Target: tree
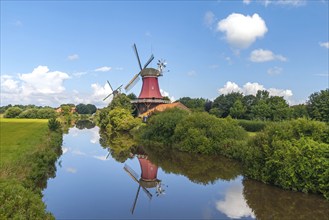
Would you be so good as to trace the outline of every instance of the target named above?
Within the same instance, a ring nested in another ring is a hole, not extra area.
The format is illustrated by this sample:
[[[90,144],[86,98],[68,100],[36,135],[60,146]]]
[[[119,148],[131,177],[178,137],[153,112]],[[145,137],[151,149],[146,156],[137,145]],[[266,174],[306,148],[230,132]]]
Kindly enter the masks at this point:
[[[304,104],[298,104],[300,105],[295,105],[290,107],[291,109],[292,118],[296,119],[299,118],[303,118],[303,117],[307,118],[309,117],[307,109],[307,106]]]
[[[55,110],[49,107],[44,108],[40,109],[39,109],[37,113],[37,118],[46,119],[54,118],[56,115],[56,114]]]
[[[270,119],[273,121],[281,121],[281,120],[290,118],[290,111],[289,106],[286,101],[283,97],[276,96],[272,96],[267,99],[267,103],[270,109]]]
[[[310,95],[308,100],[307,103],[308,112],[311,118],[314,119],[321,121],[329,122],[329,89],[325,89],[327,90],[321,90],[320,92],[316,92]]]
[[[131,100],[133,100],[137,99],[137,97],[134,93],[131,93],[126,96]]]
[[[202,98],[197,98],[183,97],[176,101],[182,102],[181,103],[187,107],[192,110],[199,111],[204,111],[205,107],[206,100]]]
[[[20,113],[18,117],[21,118],[37,118],[38,109],[34,108],[31,108],[27,109]]]
[[[251,114],[252,114],[254,119],[256,119],[265,120],[270,118],[271,112],[270,108],[266,102],[265,100],[260,100],[253,107],[252,105]]]
[[[216,98],[213,103],[213,108],[218,108],[220,113],[220,117],[227,117],[230,113],[230,108],[233,107],[234,104],[236,100],[240,99],[240,101],[243,97],[243,94],[238,92],[234,92],[224,95],[223,94]]]
[[[76,106],[76,110],[78,114],[91,114],[95,113],[97,109],[95,105],[89,104],[86,105],[81,103]]]
[[[5,112],[4,115],[5,118],[15,118],[19,116],[19,115],[22,111],[22,109],[18,107],[12,107],[8,108]]]
[[[133,109],[133,107],[130,101],[132,101],[124,94],[117,94],[113,99],[109,105],[108,106],[109,109],[111,110],[115,108],[121,108],[128,109],[130,111],[134,110]]]
[[[243,117],[246,111],[246,107],[242,105],[244,104],[242,102],[239,98],[238,100],[236,100],[232,107],[230,109],[230,114],[233,118],[237,118],[239,119]]]

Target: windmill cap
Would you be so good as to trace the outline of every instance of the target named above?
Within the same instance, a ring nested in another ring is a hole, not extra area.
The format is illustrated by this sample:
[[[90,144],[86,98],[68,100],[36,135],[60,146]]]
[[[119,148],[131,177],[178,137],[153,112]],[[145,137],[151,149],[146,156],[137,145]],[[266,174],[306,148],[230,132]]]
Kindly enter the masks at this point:
[[[146,68],[141,71],[141,75],[142,77],[147,76],[152,76],[156,77],[160,76],[160,71],[156,69],[152,68]]]

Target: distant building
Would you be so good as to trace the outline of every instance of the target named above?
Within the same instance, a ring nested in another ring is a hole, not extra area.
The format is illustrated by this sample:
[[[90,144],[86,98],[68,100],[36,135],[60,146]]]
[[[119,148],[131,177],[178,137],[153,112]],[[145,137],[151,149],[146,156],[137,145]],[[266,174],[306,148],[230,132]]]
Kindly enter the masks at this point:
[[[71,107],[71,109],[70,113],[75,113],[76,111],[76,107]],[[62,113],[62,108],[60,107],[55,110],[57,113]]]

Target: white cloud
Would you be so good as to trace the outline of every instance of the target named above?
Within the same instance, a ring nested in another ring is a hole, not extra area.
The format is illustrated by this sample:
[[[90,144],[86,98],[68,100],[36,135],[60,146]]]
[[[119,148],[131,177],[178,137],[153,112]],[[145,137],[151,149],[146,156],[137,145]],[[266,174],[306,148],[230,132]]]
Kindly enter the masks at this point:
[[[162,96],[163,96],[170,97],[168,98],[172,101],[170,102],[174,102],[176,100],[174,96],[169,96],[171,95],[167,92],[161,89],[160,88],[160,92]]]
[[[283,69],[279,67],[275,66],[275,67],[268,69],[267,72],[269,75],[277,75],[281,74],[281,73]]]
[[[106,158],[107,155],[103,156],[93,156],[93,158],[104,161],[108,160]]]
[[[100,67],[94,70],[94,71],[99,72],[107,72],[111,70],[112,68],[113,67],[104,66],[102,67]]]
[[[242,90],[236,83],[228,81],[224,86],[224,87],[219,89],[219,93],[222,94],[228,94],[234,92],[242,92]]]
[[[13,76],[7,75],[2,75],[0,76],[1,78],[1,91],[3,92],[7,92],[16,91],[16,93],[19,88],[18,89],[18,84],[19,82],[13,79]]]
[[[247,5],[249,5],[251,2],[251,0],[243,0],[243,3]]]
[[[69,79],[69,75],[63,72],[56,71],[52,72],[49,72],[49,70],[47,66],[39,66],[33,70],[32,73],[25,74],[21,74],[19,75],[19,79],[23,81],[23,93],[30,94],[51,94],[60,93],[64,91],[65,89],[63,85],[63,81],[66,79]]]
[[[187,72],[187,74],[189,77],[193,77],[197,75],[197,74],[195,70],[190,70],[192,71]]]
[[[47,105],[51,106],[62,103],[61,100],[65,99],[66,95],[63,93],[65,92],[64,81],[70,78],[68,74],[63,72],[57,71],[49,71],[48,66],[39,66],[30,73],[20,74],[15,76],[1,75],[1,91],[0,95],[2,104],[26,104]]]
[[[285,98],[289,103],[290,103],[294,102],[290,99],[293,95],[292,91],[288,89],[266,88],[262,85],[256,82],[253,83],[249,82],[242,86],[242,88],[235,83],[233,82],[228,81],[224,86],[224,87],[218,90],[220,94],[228,94],[234,92],[240,92],[244,94],[245,95],[256,95],[257,91],[260,90],[266,90],[269,92],[270,96],[281,96]]]
[[[215,16],[213,12],[209,11],[207,11],[204,16],[204,22],[205,26],[211,29],[212,29],[212,27],[215,21]]]
[[[77,169],[72,167],[68,167],[67,169],[66,167],[66,171],[70,173],[74,173],[73,174],[77,172]]]
[[[225,32],[225,37],[229,44],[235,48],[244,49],[248,47],[255,42],[257,38],[263,37],[268,30],[266,26],[265,22],[258,14],[254,14],[251,16],[248,15],[246,16],[237,13],[233,13],[226,18],[218,22],[217,31]]]
[[[321,42],[318,44],[322,47],[329,49],[329,42]]]
[[[267,6],[271,4],[275,5],[292,6],[297,7],[306,5],[306,0],[263,0],[262,3],[266,6]]]
[[[67,59],[72,61],[75,60],[79,59],[79,55],[77,54],[71,54],[73,55],[69,55],[67,58]]]
[[[217,201],[216,204],[216,209],[228,216],[230,218],[238,219],[244,217],[249,217],[255,218],[255,215],[252,210],[247,204],[244,198],[243,193],[242,185],[241,184],[239,185],[235,184],[226,190],[224,200]]]
[[[256,95],[257,91],[260,90],[265,90],[264,86],[257,83],[253,83],[247,82],[244,86],[243,84],[243,88],[242,90],[245,95]]]
[[[283,61],[287,61],[287,58],[281,55],[277,55],[273,53],[273,52],[269,50],[257,49],[258,50],[253,50],[250,55],[250,57],[249,59],[253,62],[265,62],[274,60]]]

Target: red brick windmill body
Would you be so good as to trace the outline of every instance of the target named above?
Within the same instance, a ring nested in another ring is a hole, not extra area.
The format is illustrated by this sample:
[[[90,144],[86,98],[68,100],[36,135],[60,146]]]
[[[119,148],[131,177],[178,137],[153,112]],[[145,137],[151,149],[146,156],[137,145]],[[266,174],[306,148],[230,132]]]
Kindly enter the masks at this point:
[[[131,102],[137,107],[138,114],[141,114],[152,108],[156,107],[157,105],[170,102],[163,99],[160,90],[158,79],[159,76],[162,76],[162,72],[166,65],[164,61],[159,60],[158,64],[158,69],[152,68],[146,68],[152,62],[154,58],[153,53],[150,58],[143,67],[142,67],[138,53],[135,43],[133,47],[139,64],[140,72],[134,76],[132,80],[125,86],[125,90],[128,91],[139,81],[139,77],[141,76],[143,82],[141,91],[137,99]]]

